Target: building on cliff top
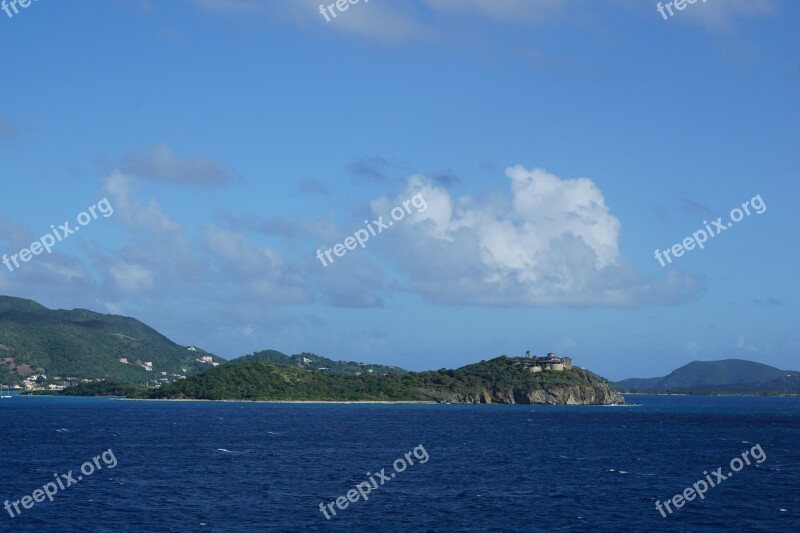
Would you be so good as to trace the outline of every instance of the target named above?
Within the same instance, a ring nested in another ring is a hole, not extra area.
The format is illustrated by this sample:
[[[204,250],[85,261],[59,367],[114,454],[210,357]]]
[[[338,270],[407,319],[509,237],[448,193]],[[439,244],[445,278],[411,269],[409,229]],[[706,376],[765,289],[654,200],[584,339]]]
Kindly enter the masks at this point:
[[[573,360],[569,357],[558,357],[555,353],[551,352],[545,357],[538,357],[534,356],[527,359],[512,361],[512,365],[528,369],[531,372],[540,372],[544,370],[557,371],[570,370],[573,366]],[[530,350],[525,354],[529,357]]]

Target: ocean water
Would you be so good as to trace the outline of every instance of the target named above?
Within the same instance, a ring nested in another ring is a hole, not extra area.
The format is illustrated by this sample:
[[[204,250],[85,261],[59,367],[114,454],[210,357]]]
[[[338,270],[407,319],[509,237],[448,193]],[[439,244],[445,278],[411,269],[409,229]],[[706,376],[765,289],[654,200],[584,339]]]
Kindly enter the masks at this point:
[[[71,470],[75,483],[40,503],[14,517],[0,508],[0,531],[415,531],[797,531],[800,523],[800,399],[789,398],[654,396],[630,395],[626,407],[588,407],[168,402],[142,402],[108,399],[21,397],[0,401],[0,502],[19,500]],[[671,498],[721,466],[727,477],[731,460],[758,445],[766,458],[748,466],[663,518],[654,503]],[[327,520],[318,505],[340,498],[348,504]],[[77,481],[82,464],[98,456],[92,473]],[[346,493],[361,482],[366,501],[355,491],[347,502]],[[376,475],[383,468],[386,481]]]

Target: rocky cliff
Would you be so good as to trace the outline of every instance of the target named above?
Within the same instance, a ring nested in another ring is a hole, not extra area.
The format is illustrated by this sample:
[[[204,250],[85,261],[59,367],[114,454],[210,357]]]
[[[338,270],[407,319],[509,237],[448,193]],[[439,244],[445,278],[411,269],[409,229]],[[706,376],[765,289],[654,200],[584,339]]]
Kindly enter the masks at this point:
[[[452,394],[437,396],[437,400],[444,403],[517,404],[570,405],[612,405],[625,403],[623,396],[608,386],[586,385],[575,385],[571,386],[528,391],[517,389],[487,389],[475,394]]]
[[[605,381],[592,373],[581,369],[576,369],[571,372],[578,382],[574,382],[566,385],[550,385],[546,382],[520,387],[495,386],[484,388],[473,393],[459,393],[440,391],[426,391],[431,396],[442,403],[507,404],[577,405],[604,405],[625,404],[624,397]]]

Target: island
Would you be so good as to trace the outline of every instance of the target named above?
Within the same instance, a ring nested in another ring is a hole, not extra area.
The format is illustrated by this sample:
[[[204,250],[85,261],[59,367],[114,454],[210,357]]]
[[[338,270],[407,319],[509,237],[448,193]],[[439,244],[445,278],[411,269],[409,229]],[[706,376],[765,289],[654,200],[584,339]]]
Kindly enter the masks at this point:
[[[572,359],[551,353],[544,357],[514,357],[502,356],[456,369],[417,372],[399,371],[392,373],[362,373],[350,374],[329,372],[326,367],[312,368],[275,362],[273,357],[266,361],[253,356],[240,358],[179,381],[156,388],[147,388],[121,382],[103,381],[78,385],[56,393],[61,395],[116,396],[132,399],[207,400],[374,402],[423,402],[477,404],[607,405],[624,404],[624,397],[609,385],[608,381],[587,370],[573,366]]]

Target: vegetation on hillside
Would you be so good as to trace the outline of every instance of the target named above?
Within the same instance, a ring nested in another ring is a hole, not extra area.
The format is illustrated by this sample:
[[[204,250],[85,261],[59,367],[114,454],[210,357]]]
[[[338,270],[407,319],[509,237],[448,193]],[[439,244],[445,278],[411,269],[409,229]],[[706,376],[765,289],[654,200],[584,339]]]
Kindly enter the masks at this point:
[[[606,381],[585,370],[576,368],[560,372],[531,373],[524,369],[512,366],[510,358],[505,356],[452,370],[401,373],[390,375],[354,375],[317,372],[255,360],[241,359],[158,389],[124,388],[117,384],[93,384],[77,390],[67,389],[64,394],[83,393],[89,395],[109,392],[134,398],[170,399],[319,401],[438,401],[445,395],[477,395],[486,390],[509,390],[532,391],[541,389],[574,386],[605,386]]]
[[[371,373],[376,374],[387,374],[403,373],[407,371],[394,366],[367,364],[349,361],[336,361],[311,353],[307,352],[290,356],[275,350],[264,350],[233,360],[237,362],[248,361],[256,361],[316,371],[325,371],[330,373],[354,375]]]
[[[209,354],[201,350],[193,351],[178,345],[148,326],[132,318],[114,315],[101,314],[86,310],[50,310],[31,300],[0,296],[0,383],[11,385],[20,383],[26,376],[44,371],[51,381],[55,376],[126,381],[134,383],[161,378],[161,371],[179,375],[184,368],[188,374],[206,369],[208,365],[195,362],[198,357]],[[136,363],[152,362],[154,370],[150,373]],[[120,364],[119,358],[127,358],[130,364]]]

